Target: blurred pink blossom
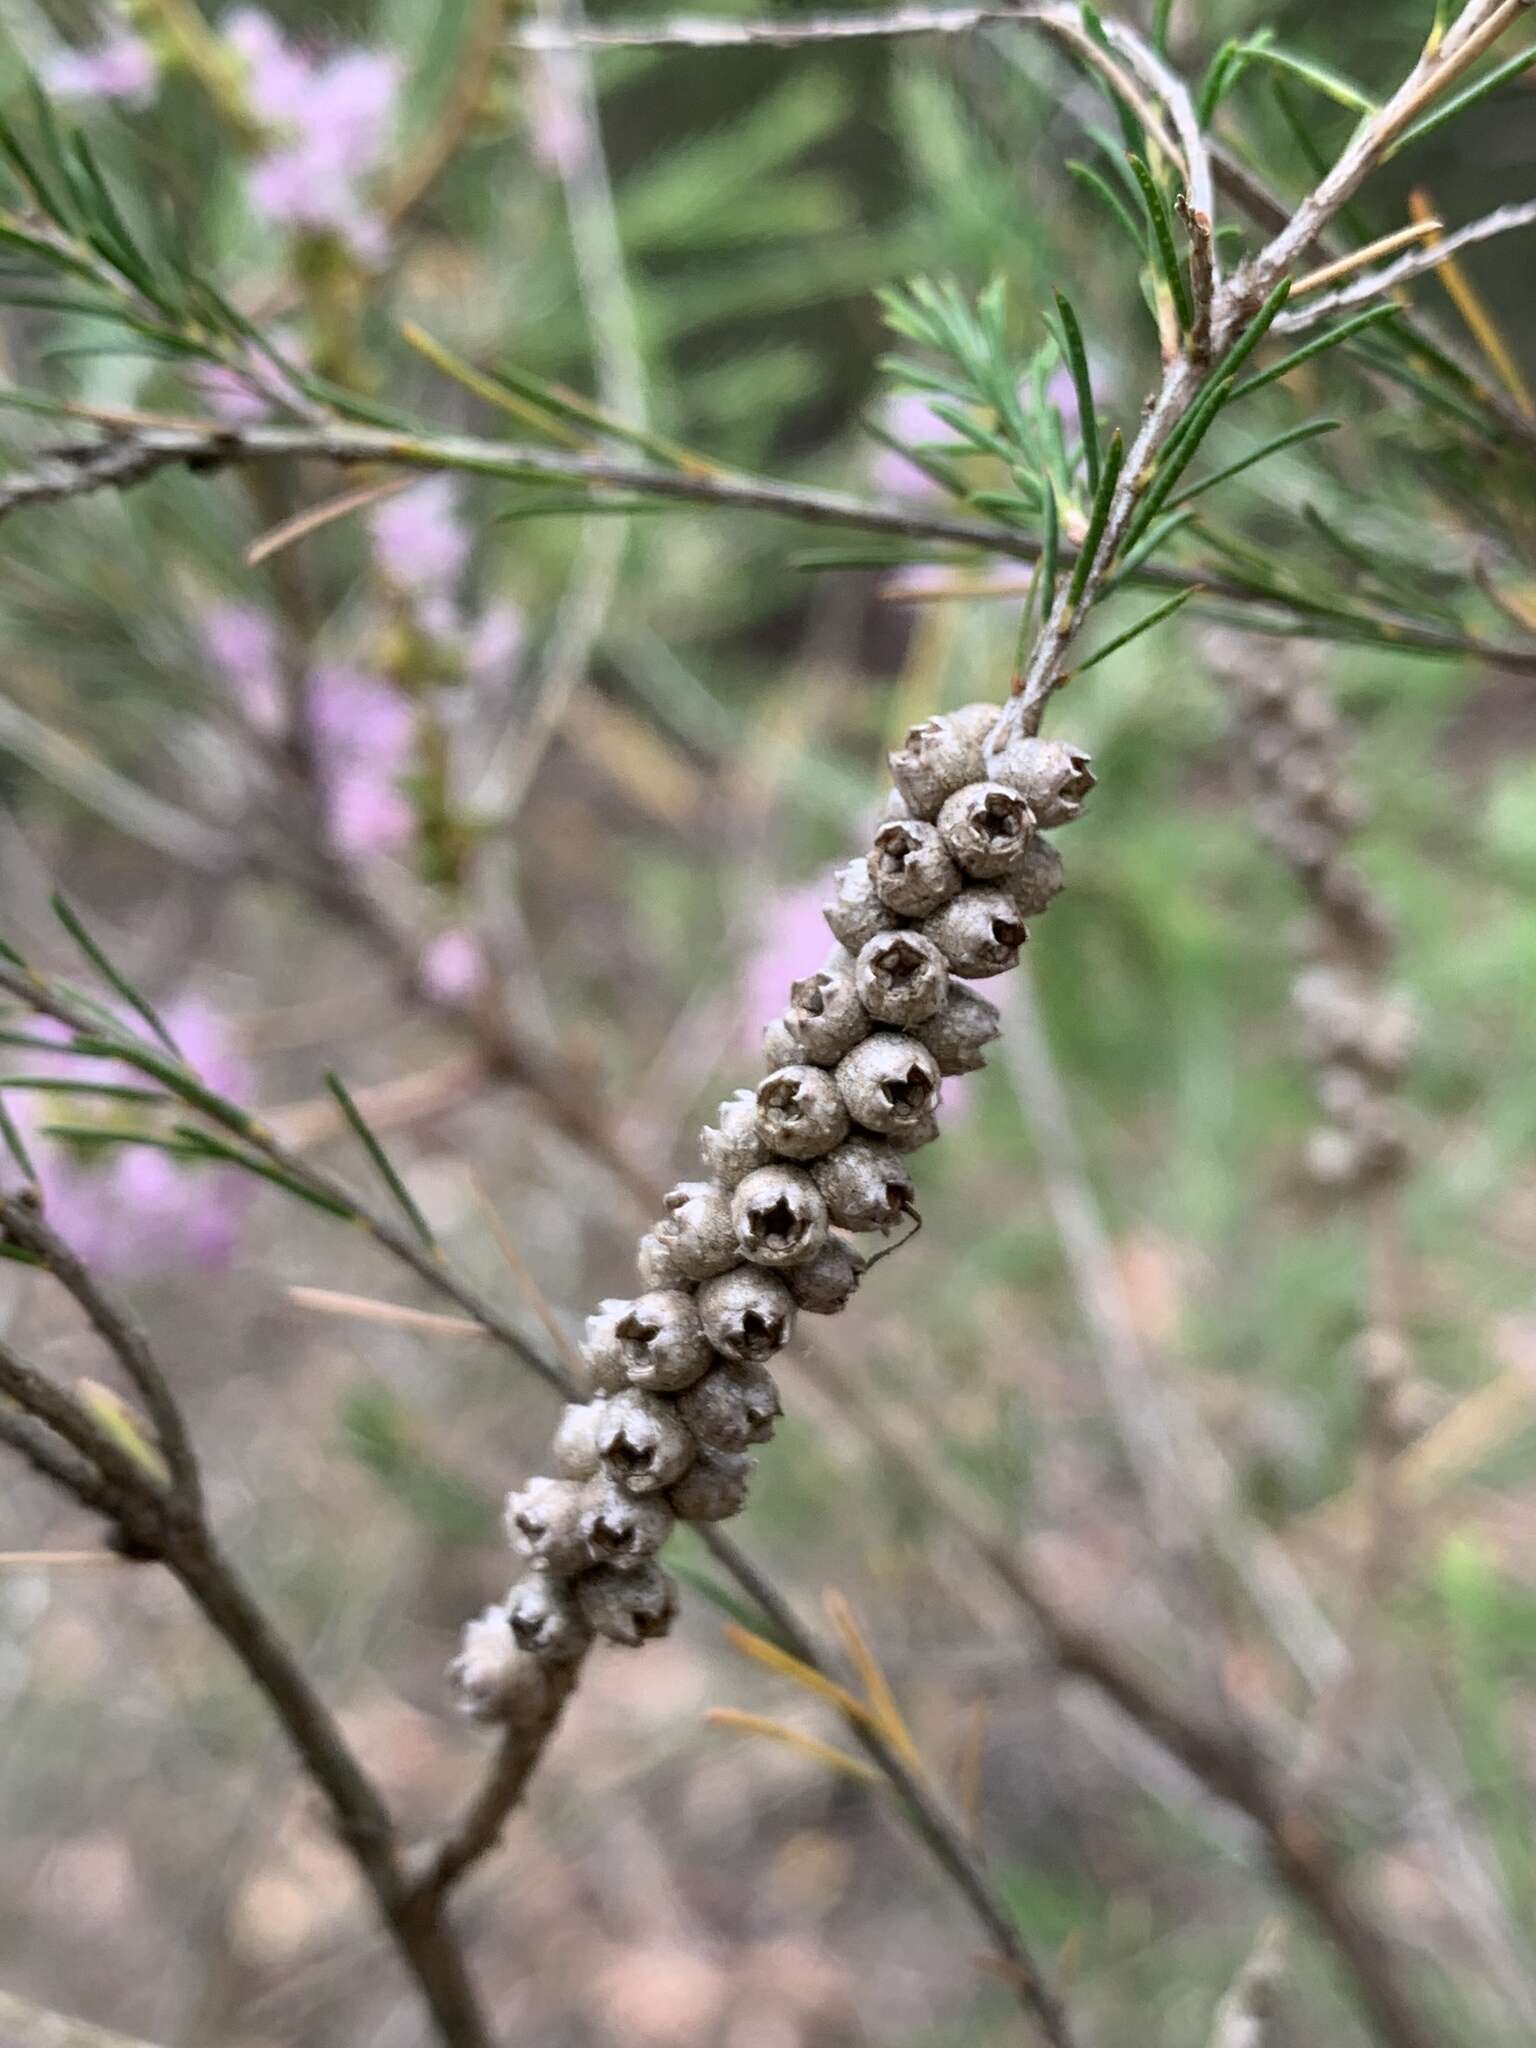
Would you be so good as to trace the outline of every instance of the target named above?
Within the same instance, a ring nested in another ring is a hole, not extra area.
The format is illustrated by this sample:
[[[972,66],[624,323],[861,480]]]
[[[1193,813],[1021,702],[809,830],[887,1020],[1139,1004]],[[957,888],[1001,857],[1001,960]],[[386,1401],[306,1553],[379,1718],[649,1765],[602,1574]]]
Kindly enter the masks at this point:
[[[464,1002],[483,984],[487,974],[487,962],[482,948],[473,933],[455,926],[442,932],[428,944],[421,957],[420,968],[422,984],[432,996],[446,1003]]]
[[[517,659],[526,638],[525,617],[516,605],[506,600],[493,600],[471,627],[464,650],[466,667],[472,678],[499,679]]]
[[[117,1104],[84,1093],[76,1098],[31,1092],[10,1097],[12,1111],[28,1136],[31,1155],[40,1175],[47,1218],[83,1260],[108,1275],[160,1269],[188,1261],[208,1271],[226,1266],[237,1247],[239,1230],[256,1183],[238,1170],[186,1163],[157,1148],[124,1144],[73,1144],[40,1136],[43,1124],[63,1120],[110,1130],[116,1121]],[[198,998],[185,998],[163,1011],[165,1024],[198,1076],[217,1092],[239,1098],[248,1092],[249,1074],[218,1014]],[[58,1055],[33,1055],[32,1071],[62,1079],[143,1082],[133,1070],[60,1050]],[[65,1039],[68,1034],[40,1019],[35,1035]]]
[[[205,613],[202,622],[203,637],[211,659],[220,670],[241,713],[253,729],[269,737],[279,732],[285,720],[276,628],[270,616],[259,608],[234,602],[218,602]]]
[[[105,100],[131,108],[146,107],[155,96],[158,85],[158,69],[153,51],[145,41],[127,30],[117,31],[92,48],[60,50],[40,67],[41,83],[54,98],[62,102]]]
[[[819,882],[780,892],[769,900],[756,934],[754,946],[742,964],[739,976],[739,1035],[743,1046],[756,1048],[763,1027],[787,1007],[791,983],[821,969],[835,943],[821,913],[829,892],[823,883]]]
[[[310,716],[321,759],[330,829],[339,852],[357,858],[397,851],[410,840],[414,813],[399,783],[413,750],[414,720],[408,703],[386,683],[362,670],[335,663],[317,670],[311,688]]]
[[[417,594],[451,589],[464,569],[471,547],[470,538],[457,515],[457,492],[452,478],[435,477],[375,507],[369,522],[376,558],[385,575],[400,588]]]
[[[257,119],[270,131],[268,145],[247,176],[247,193],[253,208],[271,222],[294,229],[338,234],[363,259],[377,263],[386,251],[383,224],[367,203],[366,186],[383,161],[391,142],[401,77],[398,61],[386,53],[361,49],[345,50],[321,57],[291,45],[265,13],[250,7],[238,11],[225,26],[225,39],[246,64],[246,92]]]
[[[565,177],[580,165],[586,146],[586,132],[579,110],[550,63],[535,64],[528,80],[529,139],[532,157],[540,169],[552,177]]]
[[[882,406],[882,426],[891,436],[907,444],[952,443],[957,438],[952,429],[933,411],[929,400],[917,392],[898,392],[890,394]],[[940,488],[924,471],[904,456],[882,445],[878,447],[871,465],[871,482],[884,494],[910,498],[934,497]]]

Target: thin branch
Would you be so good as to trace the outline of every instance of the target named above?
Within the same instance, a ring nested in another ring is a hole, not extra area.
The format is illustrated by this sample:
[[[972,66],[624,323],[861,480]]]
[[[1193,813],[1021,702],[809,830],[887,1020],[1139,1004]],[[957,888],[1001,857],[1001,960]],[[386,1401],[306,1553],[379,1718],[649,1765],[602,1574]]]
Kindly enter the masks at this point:
[[[1282,313],[1274,324],[1276,332],[1298,332],[1310,328],[1330,315],[1374,300],[1411,278],[1434,270],[1462,249],[1524,227],[1536,225],[1536,200],[1507,204],[1435,241],[1431,246],[1411,249],[1396,260],[1311,303],[1294,313]],[[1410,232],[1423,233],[1428,223]]]
[[[669,471],[464,436],[418,436],[349,425],[228,427],[209,423],[206,427],[159,426],[53,451],[28,469],[0,478],[0,518],[17,509],[132,485],[169,468],[188,466],[199,472],[311,458],[346,466],[386,463],[423,471],[446,470],[538,483],[572,483],[781,516],[803,524],[949,544],[1034,563],[1041,553],[1040,540],[1013,527],[889,509],[837,493],[754,478]],[[1360,609],[1357,616],[1406,651],[1470,658],[1507,673],[1536,675],[1536,651],[1429,626],[1397,614]],[[1160,589],[1197,589],[1207,598],[1289,614],[1293,601],[1234,577],[1142,564],[1130,580]],[[1144,428],[1125,466],[1128,477],[1139,454],[1143,466],[1185,409],[1198,384],[1191,370]],[[1298,599],[1293,604],[1301,630],[1328,638],[1331,623]],[[1064,565],[1076,560],[1076,550],[1064,540],[1059,553]],[[1090,581],[1090,600],[1103,580],[1100,573]],[[1133,493],[1122,511],[1135,508]]]

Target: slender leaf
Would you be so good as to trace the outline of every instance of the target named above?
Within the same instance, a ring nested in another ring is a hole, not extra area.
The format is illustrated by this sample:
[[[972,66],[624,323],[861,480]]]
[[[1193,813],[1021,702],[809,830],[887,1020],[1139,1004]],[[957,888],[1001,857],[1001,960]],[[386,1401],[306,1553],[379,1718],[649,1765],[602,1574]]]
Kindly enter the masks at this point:
[[[1191,291],[1178,255],[1171,217],[1162,192],[1146,163],[1139,155],[1131,154],[1128,160],[1139,185],[1153,235],[1165,281],[1172,297],[1181,329],[1187,332],[1193,327],[1195,314]]]
[[[1075,566],[1068,594],[1068,608],[1075,608],[1082,595],[1104,532],[1120,477],[1125,451],[1122,436],[1117,428],[1107,446],[1102,474]]]
[[[1094,495],[1098,492],[1101,467],[1097,418],[1090,371],[1081,328],[1071,301],[1058,289],[1054,295],[1061,326],[1065,350],[1078,402],[1080,437],[1086,463],[1089,492]]]
[[[1210,489],[1244,472],[1287,448],[1298,445],[1336,430],[1343,424],[1339,420],[1328,418],[1297,426],[1272,438],[1243,456],[1166,501],[1171,512]]]
[[[1232,394],[1235,399],[1243,398],[1288,375],[1302,364],[1371,328],[1396,318],[1400,310],[1395,304],[1371,308],[1315,336],[1304,345],[1237,386]]]
[[[1059,511],[1054,488],[1048,485],[1043,500],[1043,526],[1041,552],[1042,603],[1047,615],[1054,600],[1057,582],[1059,545]]]
[[[1144,615],[1131,626],[1098,648],[1072,671],[1073,677],[1082,675],[1164,621],[1200,593],[1198,585],[1179,591]]]
[[[26,1181],[35,1185],[38,1177],[24,1142],[4,1097],[4,1084],[0,1082],[0,1137]]]
[[[1146,237],[1127,206],[1110,184],[1095,167],[1080,160],[1072,159],[1066,165],[1068,172],[1094,193],[1106,205],[1125,231],[1140,256],[1146,254]]]
[[[148,1000],[118,969],[86,930],[74,910],[60,893],[55,893],[50,900],[56,917],[95,968],[144,1022],[175,1059],[181,1061],[183,1056],[164,1023]]]
[[[1442,127],[1522,74],[1536,62],[1536,43],[1518,51],[1457,93],[1439,103],[1404,130],[1386,152],[1387,157],[1393,156]]]
[[[436,1250],[436,1240],[423,1214],[348,1090],[337,1073],[328,1070],[325,1077],[327,1086],[357,1138],[367,1152],[376,1170],[414,1230],[428,1249]]]
[[[1377,103],[1356,84],[1333,69],[1303,54],[1288,49],[1267,36],[1252,38],[1240,48],[1244,61],[1258,61],[1285,72],[1318,90],[1341,105],[1360,114],[1369,115],[1377,112]]]

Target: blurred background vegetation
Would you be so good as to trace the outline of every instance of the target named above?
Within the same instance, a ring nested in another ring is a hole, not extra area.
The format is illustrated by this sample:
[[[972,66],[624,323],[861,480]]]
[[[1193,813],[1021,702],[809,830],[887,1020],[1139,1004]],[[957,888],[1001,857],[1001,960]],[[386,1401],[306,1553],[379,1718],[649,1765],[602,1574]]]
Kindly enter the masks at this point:
[[[1421,1428],[1440,1434],[1381,1622],[1383,1659],[1521,1941],[1536,1910],[1530,1839],[1536,1538],[1528,1424],[1535,1371],[1536,758],[1532,682],[1369,647],[1247,638],[1186,614],[1074,685],[1052,727],[1091,748],[1101,787],[1069,846],[1071,889],[1031,946],[1033,982],[1141,1344],[1189,1389],[1248,1501],[1336,1606],[1350,1574],[1335,1532],[1359,1453],[1362,1230],[1301,1178],[1311,1094],[1289,1014],[1295,892],[1255,832],[1220,681],[1233,664],[1286,665],[1339,706],[1369,814],[1361,855],[1401,927],[1401,977],[1420,1006],[1405,1302]],[[914,716],[1005,688],[1018,603],[903,603],[877,571],[798,569],[804,538],[777,520],[683,507],[622,520],[511,519],[504,485],[464,486],[454,515],[474,541],[453,602],[507,633],[494,670],[456,683],[447,726],[508,776],[468,855],[443,821],[368,859],[370,884],[426,932],[473,928],[520,1017],[580,1078],[622,1152],[658,1185],[691,1168],[693,1131],[751,1068],[759,1016],[816,957],[821,872],[854,849],[883,786],[883,751]],[[522,1315],[466,1164],[563,1317],[628,1284],[635,1198],[525,1091],[470,1065],[455,1017],[413,1001],[355,921],[261,868],[180,862],[119,796],[118,777],[188,811],[235,816],[250,793],[210,623],[236,605],[301,623],[323,659],[386,672],[407,629],[355,518],[253,568],[245,550],[294,506],[181,475],[6,523],[0,565],[8,720],[0,730],[0,901],[8,934],[49,955],[48,891],[63,885],[157,997],[211,1007],[262,1108],[316,1146],[340,1147],[320,1077],[422,1086],[376,1114],[433,1222]],[[890,417],[877,289],[922,271],[1007,280],[1023,361],[1059,284],[1082,315],[1103,411],[1130,427],[1157,342],[1102,206],[1067,170],[1105,113],[1088,82],[1038,40],[993,28],[975,35],[791,51],[610,51],[592,58],[646,414],[653,431],[733,465],[875,494],[923,487],[860,424]],[[1009,1995],[976,1970],[970,1934],[869,1791],[796,1753],[705,1729],[710,1705],[748,1706],[835,1738],[811,1707],[725,1646],[718,1607],[696,1596],[671,1642],[597,1660],[519,1825],[466,1904],[471,1947],[505,2038],[552,2044],[980,2044],[1018,2037]],[[0,1978],[170,2046],[417,2039],[350,1878],[259,1706],[152,1573],[0,1562]],[[471,1346],[303,1313],[291,1284],[406,1298],[367,1247],[263,1190],[209,1279],[133,1231],[117,1262],[187,1393],[226,1528],[402,1809],[427,1824],[469,1779],[481,1744],[449,1715],[440,1676],[460,1618],[502,1590],[499,1495],[541,1456],[550,1403]],[[853,1600],[936,1772],[961,1790],[1019,1919],[1069,1975],[1099,2043],[1193,2045],[1269,1910],[1254,1844],[1054,1676],[954,1542],[827,1403],[809,1353],[786,1373],[787,1422],[762,1461],[745,1532],[788,1585]],[[74,106],[107,170],[160,193],[194,254],[330,376],[421,418],[488,431],[488,408],[400,338],[412,321],[458,356],[634,401],[634,367],[596,350],[560,176],[568,109],[538,58],[475,52],[486,14],[470,0],[271,8],[292,41],[395,52],[401,97],[381,184],[455,133],[372,259],[304,271],[302,242],[251,205],[239,136],[194,66],[169,59],[147,104],[87,97]],[[1042,1543],[1088,1609],[1135,1620],[1139,1541],[1132,1491],[1042,1184],[1041,1142],[1001,1056],[950,1104],[951,1141],[920,1158],[923,1236],[818,1338],[1014,1533]],[[1479,546],[1484,512],[1507,570],[1528,513],[1502,480],[1492,505],[1425,409],[1335,362],[1274,402],[1274,432],[1321,398],[1345,431],[1229,487],[1250,544],[1357,574],[1302,507],[1428,571]],[[1521,2039],[1464,1946],[1389,1759],[1376,1758],[1352,1843],[1366,1881],[1450,1968],[1454,2040]],[[1373,182],[1362,210],[1375,233],[1401,223],[1411,184],[1456,222],[1533,188],[1531,89],[1517,82]],[[1176,5],[1172,54],[1194,76],[1224,37],[1264,28],[1377,88],[1397,79],[1429,24],[1422,3]],[[177,365],[105,352],[88,320],[13,306],[0,340],[14,378],[105,404],[198,408]],[[22,108],[21,78],[122,28],[95,6],[13,0],[0,44],[0,107]],[[1359,2036],[1324,1954],[1296,1931],[1280,2041],[1346,2043]],[[1536,379],[1528,244],[1493,244],[1464,266],[1526,376]],[[0,1543],[11,1552],[92,1547],[82,1516],[7,1472]],[[1266,76],[1240,86],[1231,124],[1299,194],[1310,171]],[[1236,1611],[1228,1682],[1259,1706],[1295,1704],[1281,1662]],[[1336,148],[1353,115],[1297,88],[1303,139]],[[182,7],[136,0],[128,27],[167,49]],[[0,1315],[26,1314],[22,1276],[0,1283]]]

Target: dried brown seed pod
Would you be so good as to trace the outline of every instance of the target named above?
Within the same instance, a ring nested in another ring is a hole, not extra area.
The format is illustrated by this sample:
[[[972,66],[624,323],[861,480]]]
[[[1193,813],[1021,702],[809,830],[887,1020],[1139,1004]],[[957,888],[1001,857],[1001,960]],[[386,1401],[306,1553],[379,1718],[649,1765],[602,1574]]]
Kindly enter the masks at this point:
[[[766,1067],[770,1070],[796,1062],[800,1056],[798,1044],[791,1030],[786,1016],[782,1015],[768,1022],[763,1031],[762,1042]]]
[[[598,1471],[600,1463],[596,1441],[596,1431],[601,1409],[600,1401],[568,1404],[563,1411],[552,1441],[552,1455],[556,1470],[563,1478],[577,1480],[589,1479]]]
[[[938,813],[937,827],[951,856],[965,874],[977,879],[995,879],[1007,875],[1018,863],[1034,835],[1035,819],[1029,804],[1017,791],[997,781],[979,781],[965,786],[948,797]]]
[[[551,1574],[535,1572],[518,1581],[509,1594],[504,1607],[515,1642],[523,1651],[549,1660],[564,1661],[580,1656],[590,1642],[590,1631],[571,1589],[571,1582]]]
[[[579,1526],[589,1560],[605,1564],[632,1561],[658,1553],[671,1533],[674,1513],[661,1496],[652,1494],[641,1497],[605,1478],[585,1488]]]
[[[585,1496],[582,1483],[562,1478],[534,1477],[521,1490],[507,1495],[503,1521],[509,1541],[539,1570],[567,1577],[592,1562],[580,1526]]]
[[[729,1454],[702,1450],[689,1471],[667,1497],[677,1518],[691,1522],[712,1522],[727,1519],[740,1512],[745,1505],[755,1461],[745,1454]]]
[[[688,1275],[679,1263],[673,1250],[665,1244],[652,1232],[646,1232],[639,1241],[636,1261],[638,1277],[645,1289],[672,1288],[688,1284]]]
[[[1017,866],[1000,884],[1012,900],[1020,915],[1026,918],[1043,914],[1063,886],[1064,874],[1061,856],[1049,840],[1036,835],[1026,848]]]
[[[808,1313],[828,1315],[840,1312],[856,1291],[865,1262],[858,1252],[838,1238],[830,1237],[813,1258],[789,1270],[784,1276],[799,1308]]]
[[[972,887],[923,921],[922,932],[943,952],[952,973],[968,978],[985,978],[1014,968],[1027,931],[1011,897],[1000,888]]]
[[[845,1057],[836,1071],[837,1084],[852,1118],[867,1130],[888,1136],[912,1129],[934,1109],[939,1093],[939,1070],[931,1053],[915,1038],[884,1030],[875,1032]]]
[[[597,1310],[586,1318],[584,1344],[582,1354],[587,1368],[591,1391],[598,1394],[611,1394],[619,1391],[627,1384],[630,1359],[624,1343],[618,1336],[617,1323],[630,1313],[631,1299],[608,1298],[600,1302]]]
[[[846,1230],[888,1232],[910,1211],[915,1192],[911,1178],[890,1144],[857,1135],[811,1166],[812,1175],[826,1202],[831,1223]]]
[[[545,1669],[539,1658],[518,1647],[504,1606],[491,1606],[462,1629],[459,1653],[448,1668],[461,1712],[476,1720],[517,1725],[532,1724],[543,1713],[548,1699]]]
[[[984,779],[983,763],[985,759],[987,745],[1002,715],[1003,707],[992,701],[974,701],[944,715],[952,728],[972,751],[976,768],[969,780]]]
[[[963,876],[946,849],[935,825],[917,820],[886,821],[876,831],[869,866],[877,893],[885,907],[901,917],[922,918],[960,891]]]
[[[937,947],[915,931],[903,930],[877,935],[860,950],[855,971],[856,991],[865,1010],[880,1023],[899,1028],[911,1028],[933,1017],[943,1005],[948,986],[948,965]]]
[[[826,1240],[827,1220],[825,1205],[809,1174],[800,1168],[780,1165],[762,1168],[746,1176],[735,1191],[731,1205],[739,1253],[754,1263],[773,1268],[791,1267],[814,1255]]]
[[[634,1567],[600,1566],[588,1572],[575,1582],[576,1596],[588,1627],[608,1640],[628,1648],[667,1635],[676,1611],[676,1586],[668,1574],[649,1560]]]
[[[693,1382],[708,1366],[711,1356],[693,1295],[681,1290],[655,1290],[637,1297],[614,1325],[615,1337],[623,1349],[629,1383],[658,1392],[674,1391]]]
[[[892,928],[898,921],[896,915],[886,907],[876,890],[870,863],[861,857],[840,868],[834,875],[835,893],[833,901],[823,906],[823,915],[835,938],[854,953],[877,932]]]
[[[673,1188],[664,1198],[665,1216],[655,1225],[653,1233],[691,1280],[700,1281],[728,1269],[738,1257],[731,1227],[729,1198],[711,1182],[684,1182]]]
[[[889,1134],[885,1140],[897,1154],[907,1155],[932,1143],[940,1136],[940,1126],[935,1112],[930,1112],[910,1126]]]
[[[870,1028],[849,968],[824,969],[794,983],[784,1022],[797,1047],[796,1058],[820,1066],[834,1065]]]
[[[694,1443],[674,1404],[633,1386],[606,1402],[597,1431],[598,1450],[604,1469],[619,1485],[638,1495],[664,1490],[682,1476],[694,1453]]]
[[[770,1438],[782,1408],[774,1379],[762,1365],[724,1361],[678,1399],[678,1412],[697,1443],[712,1451],[738,1453]]]
[[[951,983],[943,1008],[931,1019],[912,1028],[912,1033],[934,1056],[941,1075],[952,1076],[980,1070],[984,1065],[983,1048],[1000,1037],[1001,1021],[998,1006],[958,983]]]
[[[1062,740],[1020,737],[987,762],[989,778],[1015,790],[1029,805],[1039,829],[1050,829],[1078,819],[1096,780],[1091,770],[1089,755],[1082,749]]]
[[[771,1154],[758,1128],[756,1095],[750,1089],[740,1089],[720,1105],[716,1126],[705,1126],[700,1136],[701,1154],[714,1179],[724,1190],[732,1189],[746,1173],[768,1162]]]
[[[706,1336],[715,1351],[731,1361],[763,1363],[787,1344],[795,1326],[796,1307],[793,1295],[782,1277],[756,1266],[742,1265],[701,1285],[698,1296],[698,1309]]]
[[[824,1067],[795,1063],[773,1071],[759,1085],[756,1093],[759,1130],[767,1143],[779,1155],[803,1161],[821,1156],[839,1142],[848,1130],[847,1113],[831,1075]]]
[[[972,706],[962,716],[933,716],[910,728],[901,748],[889,754],[889,764],[893,780],[915,819],[934,820],[945,798],[965,784],[978,779],[982,772],[981,745],[969,720]]]

